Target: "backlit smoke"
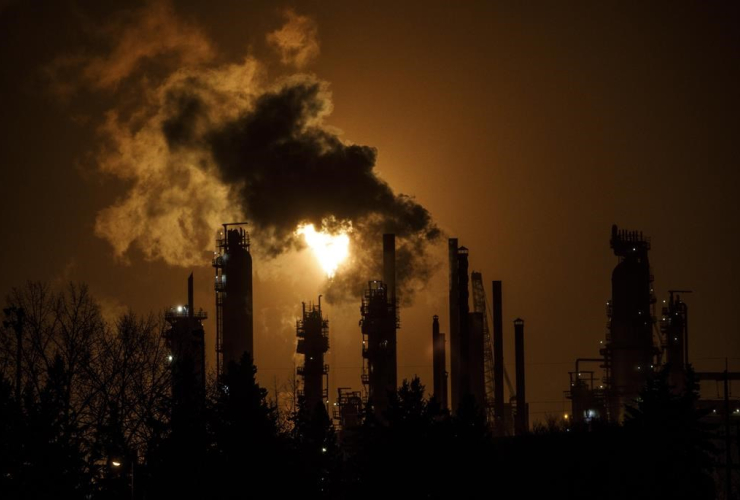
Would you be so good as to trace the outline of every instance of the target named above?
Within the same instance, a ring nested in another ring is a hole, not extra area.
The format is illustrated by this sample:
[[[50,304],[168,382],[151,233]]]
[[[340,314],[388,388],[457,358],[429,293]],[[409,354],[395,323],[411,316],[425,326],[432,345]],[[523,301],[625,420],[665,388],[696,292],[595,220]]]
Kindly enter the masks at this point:
[[[440,233],[426,209],[409,196],[395,193],[375,172],[376,148],[347,142],[329,130],[325,122],[333,108],[328,84],[312,75],[300,74],[267,81],[265,63],[248,56],[241,64],[208,65],[199,57],[195,65],[183,60],[180,67],[155,82],[142,77],[137,83],[145,89],[137,110],[111,110],[100,132],[105,144],[98,154],[99,169],[127,181],[129,187],[124,196],[98,214],[95,233],[111,242],[116,254],[123,259],[135,248],[147,259],[161,259],[173,265],[189,266],[207,263],[214,232],[221,223],[244,218],[249,221],[253,250],[261,260],[306,247],[304,239],[296,231],[302,227],[321,228],[329,234],[348,234],[351,254],[327,285],[327,301],[356,297],[367,280],[380,278],[382,233],[391,232],[397,235],[397,282],[402,300],[409,300],[413,289],[424,283],[430,275],[428,245],[438,239]],[[316,26],[306,18],[289,13],[284,27],[268,35],[267,44],[276,48],[283,63],[288,58],[296,66],[306,65],[318,52]],[[181,52],[177,45],[181,33],[196,30],[190,26],[172,31],[171,41],[159,47],[148,44],[134,54]],[[134,61],[126,66],[116,65],[115,81],[124,83],[136,77]],[[214,46],[203,39],[201,54],[209,54]],[[144,43],[152,37],[140,35]],[[128,38],[128,46],[137,42]]]

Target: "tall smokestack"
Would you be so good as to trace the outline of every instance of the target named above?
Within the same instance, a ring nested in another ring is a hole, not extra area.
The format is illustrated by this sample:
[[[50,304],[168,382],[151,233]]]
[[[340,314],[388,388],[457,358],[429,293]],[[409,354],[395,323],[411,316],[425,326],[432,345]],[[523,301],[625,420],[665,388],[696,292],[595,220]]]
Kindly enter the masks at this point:
[[[246,352],[254,361],[253,340],[253,323],[252,262],[249,235],[243,228],[233,226],[243,226],[245,222],[223,224],[217,240],[217,252],[212,264],[215,269],[216,310],[216,332],[217,374],[220,376],[228,370],[230,363],[238,363]]]
[[[194,301],[193,294],[193,273],[191,272],[188,279],[188,314],[189,318],[193,318]]]
[[[457,282],[458,286],[459,340],[459,373],[458,392],[459,400],[457,406],[462,402],[464,397],[471,394],[471,376],[470,371],[471,365],[470,352],[471,340],[470,330],[468,276],[468,250],[465,246],[458,248],[458,278]]]
[[[494,345],[494,395],[495,401],[494,412],[499,434],[503,434],[505,428],[504,413],[504,367],[503,344],[502,294],[502,281],[492,281],[493,303],[493,323]]]
[[[516,419],[515,426],[517,435],[525,434],[528,430],[528,409],[526,401],[525,388],[525,366],[524,343],[524,321],[518,317],[514,322],[515,330],[515,349],[516,371]]]
[[[439,318],[436,314],[433,319],[433,383],[434,396],[442,409],[447,409],[447,382],[445,342],[445,335],[440,333]]]
[[[469,312],[468,352],[467,356],[468,362],[468,366],[466,372],[469,379],[469,392],[475,398],[476,404],[482,408],[486,406],[484,355],[484,330],[483,326],[484,318],[482,312]]]
[[[387,297],[389,301],[395,303],[396,295],[396,283],[395,260],[395,234],[383,234],[383,280],[387,287]]]
[[[448,243],[449,277],[449,324],[450,350],[451,405],[452,411],[456,410],[460,402],[459,388],[460,380],[460,347],[459,324],[460,319],[459,308],[458,263],[457,255],[458,251],[458,242],[457,238],[449,238]]]

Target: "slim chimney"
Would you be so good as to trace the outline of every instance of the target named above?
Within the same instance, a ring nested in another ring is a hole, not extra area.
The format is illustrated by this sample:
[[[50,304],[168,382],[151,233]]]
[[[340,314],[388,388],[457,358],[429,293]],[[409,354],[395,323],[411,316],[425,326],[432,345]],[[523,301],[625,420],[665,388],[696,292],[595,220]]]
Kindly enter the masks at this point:
[[[440,333],[439,318],[436,314],[433,318],[433,384],[434,396],[442,409],[447,409],[447,376],[445,362],[445,335]]]
[[[193,283],[193,273],[191,272],[188,279],[188,317],[192,319],[194,317],[194,313],[193,308],[194,310]]]
[[[493,297],[493,323],[494,345],[494,392],[495,404],[494,409],[497,426],[499,434],[502,436],[505,430],[504,411],[504,367],[503,344],[502,296],[502,281],[493,281],[492,285]]]
[[[451,408],[454,412],[460,404],[459,386],[460,382],[460,346],[459,323],[460,319],[459,304],[458,261],[457,255],[458,251],[458,242],[457,238],[449,238],[448,243],[449,275],[449,315],[450,359],[451,399]]]
[[[383,280],[387,287],[387,297],[389,302],[394,302],[396,298],[396,283],[395,260],[395,234],[383,234]]]
[[[525,369],[524,340],[524,321],[518,317],[514,322],[515,330],[515,347],[516,369],[516,434],[520,435],[528,432],[528,410],[525,393]]]

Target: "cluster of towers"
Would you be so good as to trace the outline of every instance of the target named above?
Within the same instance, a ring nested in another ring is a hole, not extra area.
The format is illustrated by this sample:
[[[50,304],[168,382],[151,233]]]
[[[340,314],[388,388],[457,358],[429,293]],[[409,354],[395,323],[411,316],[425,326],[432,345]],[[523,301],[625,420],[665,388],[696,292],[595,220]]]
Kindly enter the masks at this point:
[[[618,260],[612,274],[612,293],[607,305],[607,331],[598,357],[577,359],[566,396],[571,400],[573,422],[587,422],[596,419],[619,423],[624,419],[626,405],[634,403],[651,373],[667,368],[669,382],[678,392],[683,389],[689,359],[688,309],[681,296],[691,291],[671,290],[657,320],[652,276],[648,256],[651,241],[640,232],[620,230],[613,225],[609,244]],[[524,434],[529,428],[529,410],[525,395],[524,322],[518,318],[514,321],[515,359],[515,388],[511,383],[504,362],[504,337],[501,281],[492,281],[492,306],[488,303],[481,273],[470,271],[469,250],[452,237],[448,242],[449,272],[449,334],[441,333],[439,315],[432,319],[433,396],[441,407],[456,413],[461,406],[473,404],[484,410],[489,426],[498,435]],[[362,368],[362,392],[340,386],[332,414],[343,433],[360,425],[368,407],[382,423],[388,404],[388,394],[398,388],[397,334],[400,324],[396,280],[395,235],[383,234],[383,279],[369,281],[361,299]],[[217,376],[228,373],[231,364],[253,356],[252,263],[249,236],[241,223],[224,224],[218,235],[212,264],[215,270]],[[194,309],[192,273],[188,280],[188,304],[170,309],[164,316],[169,326],[165,334],[170,350],[169,359],[172,375],[173,423],[178,429],[192,427],[204,404],[206,375],[203,321],[207,319],[205,311]],[[301,318],[296,321],[297,353],[303,356],[303,364],[296,369],[301,381],[297,395],[308,410],[327,409],[329,365],[324,361],[329,348],[329,323],[323,314],[320,295],[317,304],[303,304]],[[697,372],[696,380],[724,381],[725,400],[702,402],[714,414],[730,415],[728,381],[740,379],[740,373],[723,372]],[[598,364],[599,372],[588,367]],[[508,401],[503,387],[508,387]]]
[[[251,357],[253,353],[252,259],[249,250],[249,236],[242,226],[247,223],[229,223],[223,225],[216,239],[216,249],[212,263],[215,271],[216,317],[216,349],[217,373],[220,377],[232,364],[239,362],[244,355]],[[207,319],[207,314],[200,308],[196,313],[193,298],[193,274],[188,279],[188,305],[170,308],[164,315],[169,327],[165,334],[170,351],[168,356],[172,375],[173,423],[180,427],[187,425],[176,423],[186,421],[198,414],[204,403],[206,375],[205,364],[205,347],[203,321]]]
[[[473,403],[484,409],[489,425],[500,435],[526,432],[529,427],[528,409],[525,393],[524,346],[524,322],[518,317],[515,321],[516,389],[511,385],[504,364],[504,340],[502,294],[502,281],[492,281],[493,309],[488,306],[481,272],[469,272],[469,250],[463,246],[458,246],[457,238],[449,238],[448,243],[449,275],[450,402],[449,409],[455,412],[461,405]],[[436,315],[433,322],[434,395],[444,408],[448,408],[447,381],[448,374],[445,370],[445,335],[439,332],[439,321]],[[505,400],[504,387],[505,380],[509,391],[509,402]],[[489,316],[493,324],[493,336],[491,337],[489,326]],[[470,309],[472,291],[473,310]]]
[[[434,395],[441,407],[455,411],[467,400],[485,409],[490,425],[501,433],[525,432],[528,428],[528,413],[524,388],[523,320],[515,321],[516,351],[516,392],[508,380],[503,361],[502,287],[500,281],[493,281],[493,337],[488,328],[488,311],[481,273],[469,273],[468,250],[458,246],[457,239],[450,239],[449,319],[450,363],[449,378],[447,368],[446,335],[440,332],[439,316],[434,315],[432,328]],[[371,280],[364,291],[360,305],[363,367],[361,376],[362,392],[340,386],[333,414],[340,428],[348,429],[360,423],[365,408],[369,406],[381,422],[388,404],[388,394],[398,387],[397,332],[400,325],[396,281],[395,235],[386,233],[383,237],[383,280]],[[232,364],[253,353],[252,263],[249,236],[241,223],[224,224],[217,238],[213,261],[215,271],[217,375],[222,376]],[[188,283],[188,305],[170,309],[165,316],[171,326],[165,335],[169,343],[175,413],[188,414],[202,406],[205,389],[205,359],[203,322],[208,316],[201,310],[196,312],[193,303],[193,281],[191,273]],[[299,400],[311,411],[328,404],[328,365],[325,360],[329,345],[329,323],[323,314],[320,295],[317,304],[303,304],[301,318],[296,321],[297,353],[303,356],[303,362],[296,370],[300,379]],[[509,385],[509,402],[504,399],[504,379]],[[471,312],[471,289],[473,308]]]

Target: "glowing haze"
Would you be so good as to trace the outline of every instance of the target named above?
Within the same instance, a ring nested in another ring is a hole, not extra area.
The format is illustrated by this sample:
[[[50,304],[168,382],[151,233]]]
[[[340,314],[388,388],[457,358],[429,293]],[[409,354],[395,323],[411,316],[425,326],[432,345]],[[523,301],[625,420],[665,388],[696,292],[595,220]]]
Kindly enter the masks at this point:
[[[338,268],[347,258],[349,254],[349,245],[350,241],[348,233],[349,229],[342,229],[336,234],[332,234],[324,229],[317,232],[313,224],[302,224],[296,231],[296,235],[302,235],[306,243],[311,249],[325,272],[329,278],[333,278]]]

